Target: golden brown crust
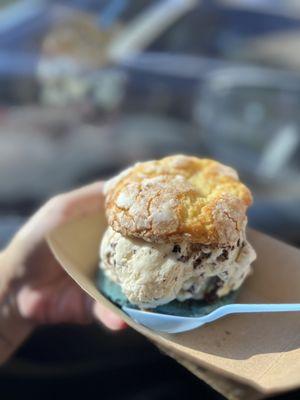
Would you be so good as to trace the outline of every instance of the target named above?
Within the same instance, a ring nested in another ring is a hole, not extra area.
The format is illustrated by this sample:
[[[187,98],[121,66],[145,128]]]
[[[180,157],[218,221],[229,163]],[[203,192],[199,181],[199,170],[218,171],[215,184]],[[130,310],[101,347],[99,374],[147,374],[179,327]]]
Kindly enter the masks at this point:
[[[108,183],[106,197],[106,207],[108,222],[113,229],[125,236],[141,238],[148,241],[159,242],[176,242],[186,239],[193,242],[217,246],[223,246],[235,243],[239,238],[246,224],[246,209],[252,202],[251,193],[247,187],[239,181],[237,173],[231,168],[212,160],[180,155],[175,155],[161,160],[138,163],[119,178]]]

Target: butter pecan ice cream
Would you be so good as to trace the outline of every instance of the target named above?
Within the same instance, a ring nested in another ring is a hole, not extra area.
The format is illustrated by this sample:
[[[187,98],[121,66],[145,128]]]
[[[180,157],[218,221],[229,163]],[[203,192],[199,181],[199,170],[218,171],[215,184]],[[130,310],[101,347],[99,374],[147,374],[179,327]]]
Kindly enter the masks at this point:
[[[252,200],[251,194],[247,187],[240,182],[235,170],[211,160],[201,160],[194,157],[180,156],[173,156],[161,160],[137,164],[106,184],[106,208],[109,226],[103,238],[100,249],[100,266],[111,280],[119,284],[123,292],[131,303],[143,308],[154,308],[159,305],[166,304],[175,299],[182,301],[189,299],[204,299],[210,302],[239,288],[251,270],[251,264],[256,257],[253,249],[246,239],[245,230],[247,220],[245,211]]]

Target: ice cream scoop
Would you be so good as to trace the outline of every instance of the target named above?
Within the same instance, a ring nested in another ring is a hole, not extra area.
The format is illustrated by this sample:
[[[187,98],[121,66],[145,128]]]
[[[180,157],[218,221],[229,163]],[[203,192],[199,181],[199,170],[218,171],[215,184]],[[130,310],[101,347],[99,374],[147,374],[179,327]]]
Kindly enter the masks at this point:
[[[162,304],[166,304],[175,299],[182,301],[189,299],[205,299],[210,300],[227,295],[230,291],[238,289],[251,270],[251,263],[255,258],[255,253],[251,246],[245,239],[244,232],[235,245],[220,248],[191,243],[186,241],[177,243],[150,243],[140,239],[127,238],[109,227],[102,240],[100,251],[101,267],[110,279],[121,286],[123,292],[131,303],[142,308],[154,308]]]

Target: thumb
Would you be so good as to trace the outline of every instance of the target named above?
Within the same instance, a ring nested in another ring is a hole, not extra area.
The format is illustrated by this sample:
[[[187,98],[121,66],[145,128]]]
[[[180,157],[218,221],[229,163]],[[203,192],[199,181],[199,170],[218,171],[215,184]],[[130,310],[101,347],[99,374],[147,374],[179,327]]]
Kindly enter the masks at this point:
[[[95,318],[99,321],[103,323],[107,328],[117,331],[117,330],[121,330],[127,327],[127,324],[118,316],[113,312],[108,309],[101,304],[97,302],[93,301],[92,308],[92,313]]]

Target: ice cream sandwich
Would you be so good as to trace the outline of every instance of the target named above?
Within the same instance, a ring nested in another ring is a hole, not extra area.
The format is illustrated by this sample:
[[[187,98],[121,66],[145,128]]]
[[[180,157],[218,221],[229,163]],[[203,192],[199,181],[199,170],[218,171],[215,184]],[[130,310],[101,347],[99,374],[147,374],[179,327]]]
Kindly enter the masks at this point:
[[[108,225],[100,246],[100,268],[105,279],[112,283],[111,287],[117,287],[128,303],[142,309],[152,309],[173,304],[209,304],[236,292],[251,271],[251,264],[256,258],[255,251],[246,239],[247,209],[252,204],[252,196],[250,191],[240,180],[235,170],[216,161],[181,155],[176,155],[158,160],[138,163],[105,184],[106,210]]]

